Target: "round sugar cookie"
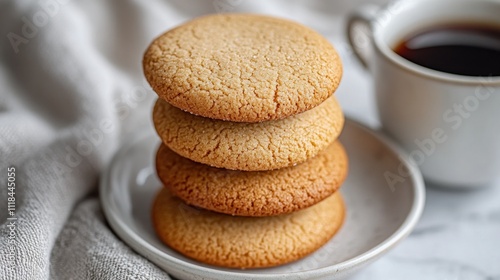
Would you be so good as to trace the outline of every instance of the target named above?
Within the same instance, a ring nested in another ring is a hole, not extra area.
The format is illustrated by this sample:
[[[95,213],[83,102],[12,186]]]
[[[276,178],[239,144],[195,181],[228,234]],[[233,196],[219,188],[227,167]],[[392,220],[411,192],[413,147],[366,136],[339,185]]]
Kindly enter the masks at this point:
[[[194,162],[178,155],[162,144],[159,148],[156,159],[156,165],[158,176],[165,186],[175,195],[190,205],[226,214],[242,216],[273,216],[292,212],[309,207],[321,201],[339,189],[346,177],[348,168],[348,160],[344,149],[338,140],[313,158],[305,162],[292,167],[269,171],[250,172],[229,170],[216,168]]]
[[[257,123],[241,123],[216,120],[193,115],[178,109],[161,99],[157,100],[153,110],[153,120],[156,131],[166,145],[177,153],[194,161],[216,167],[235,170],[258,171],[277,169],[295,165],[313,157],[332,143],[340,134],[344,124],[344,115],[336,99],[333,95],[322,104],[311,110],[284,119]]]
[[[236,217],[213,212],[188,206],[179,199],[172,196],[167,189],[163,188],[157,196],[153,206],[152,213],[153,225],[158,236],[166,245],[192,259],[212,265],[235,268],[254,268],[276,266],[300,259],[318,249],[332,238],[342,225],[345,214],[344,204],[340,194],[336,193],[318,204],[306,209],[286,215],[258,218],[252,217]]]
[[[150,44],[143,57],[143,69],[146,78],[155,92],[162,98],[176,107],[193,114],[216,119],[238,122],[257,122],[284,118],[310,109],[318,105],[331,96],[338,86],[342,75],[342,67],[339,55],[330,43],[318,33],[300,24],[287,20],[261,15],[235,14],[220,14],[198,18],[183,24],[161,35]]]

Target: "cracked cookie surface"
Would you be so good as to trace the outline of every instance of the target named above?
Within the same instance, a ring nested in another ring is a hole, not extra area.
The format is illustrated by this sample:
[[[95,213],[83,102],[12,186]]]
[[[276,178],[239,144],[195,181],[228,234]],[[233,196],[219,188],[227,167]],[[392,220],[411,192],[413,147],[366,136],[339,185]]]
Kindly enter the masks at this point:
[[[300,24],[287,20],[259,15],[237,14],[225,14],[201,17],[183,24],[163,34],[154,40],[145,52],[143,60],[143,68],[146,78],[156,93],[171,104],[190,113],[206,117],[237,122],[257,122],[284,118],[313,108],[331,96],[338,86],[342,75],[342,67],[339,55],[330,43],[318,33]]]
[[[163,242],[175,250],[195,260],[213,265],[235,268],[254,268],[276,266],[300,259],[318,249],[330,240],[342,225],[345,214],[344,204],[340,193],[336,193],[320,203],[306,209],[286,215],[259,218],[245,217],[234,217],[188,206],[178,199],[172,196],[167,189],[163,188],[156,197],[152,212],[153,224],[157,234]]]
[[[318,203],[338,190],[346,178],[348,170],[348,161],[346,153],[340,142],[336,141],[316,156],[305,162],[292,167],[269,171],[247,172],[216,168],[194,162],[178,155],[164,145],[160,146],[156,158],[156,167],[159,178],[172,193],[190,205],[226,214],[241,216],[271,216],[285,214],[306,208]]]
[[[216,167],[235,170],[258,171],[277,169],[295,165],[313,157],[332,143],[339,135],[344,125],[344,116],[336,98],[332,96],[314,109],[284,119],[257,123],[241,123],[216,120],[192,115],[170,105],[162,99],[158,99],[153,110],[153,120],[155,128],[163,142],[171,149],[182,156],[201,163]]]

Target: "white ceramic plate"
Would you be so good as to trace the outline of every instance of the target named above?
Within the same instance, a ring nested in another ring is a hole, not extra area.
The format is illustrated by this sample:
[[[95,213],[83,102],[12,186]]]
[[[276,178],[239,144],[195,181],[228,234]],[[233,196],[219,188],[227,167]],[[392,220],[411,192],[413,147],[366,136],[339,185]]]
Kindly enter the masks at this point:
[[[159,140],[156,135],[148,134],[123,147],[115,156],[101,181],[100,188],[101,202],[106,216],[111,226],[119,237],[136,251],[179,279],[231,279],[343,279],[383,254],[407,236],[415,225],[423,209],[424,201],[424,186],[420,173],[416,167],[401,150],[381,135],[351,120],[347,120],[341,139],[347,151],[350,161],[349,175],[341,190],[345,199],[347,214],[345,223],[337,235],[319,250],[304,259],[285,265],[273,268],[240,270],[220,268],[203,264],[185,257],[165,245],[156,237],[151,224],[150,213],[153,197],[162,186],[156,176],[153,163]],[[397,176],[396,185],[389,184],[386,179],[388,174]]]

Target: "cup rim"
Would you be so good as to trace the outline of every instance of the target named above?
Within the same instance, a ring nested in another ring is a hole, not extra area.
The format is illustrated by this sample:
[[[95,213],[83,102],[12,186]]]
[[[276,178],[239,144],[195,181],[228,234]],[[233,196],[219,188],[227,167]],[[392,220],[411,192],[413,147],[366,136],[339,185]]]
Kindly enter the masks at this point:
[[[381,39],[381,30],[380,32],[381,25],[375,25],[373,28],[373,40],[375,47],[374,49],[388,61],[393,65],[406,72],[414,74],[427,79],[450,83],[470,85],[500,85],[500,76],[468,76],[449,73],[432,69],[419,65],[400,56],[391,49],[388,43]],[[401,0],[394,3],[403,4],[408,4],[421,5],[426,3],[415,1],[405,0]],[[384,13],[388,13],[388,8],[384,7],[378,12],[375,18],[380,18]],[[500,2],[494,2],[486,0],[484,2],[494,3],[500,6]]]

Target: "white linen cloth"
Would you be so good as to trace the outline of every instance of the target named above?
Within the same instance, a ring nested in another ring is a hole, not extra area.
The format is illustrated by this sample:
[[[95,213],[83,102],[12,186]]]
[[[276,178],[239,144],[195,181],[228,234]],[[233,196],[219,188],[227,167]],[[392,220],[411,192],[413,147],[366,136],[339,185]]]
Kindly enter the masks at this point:
[[[132,250],[115,235],[104,219],[97,195],[97,180],[114,152],[142,126],[151,126],[150,112],[155,96],[143,77],[141,61],[143,52],[154,37],[190,18],[204,14],[220,12],[248,12],[268,14],[289,18],[314,28],[334,42],[345,61],[354,59],[343,37],[343,15],[363,1],[254,1],[232,0],[196,1],[192,0],[158,1],[41,0],[35,1],[17,0],[0,2],[0,143],[0,279],[169,279],[169,275]],[[376,123],[371,102],[367,76],[356,63],[346,63],[343,84],[337,93],[347,113],[371,123]],[[15,195],[7,187],[9,167],[15,167]],[[15,197],[15,209],[7,209],[10,196]]]

